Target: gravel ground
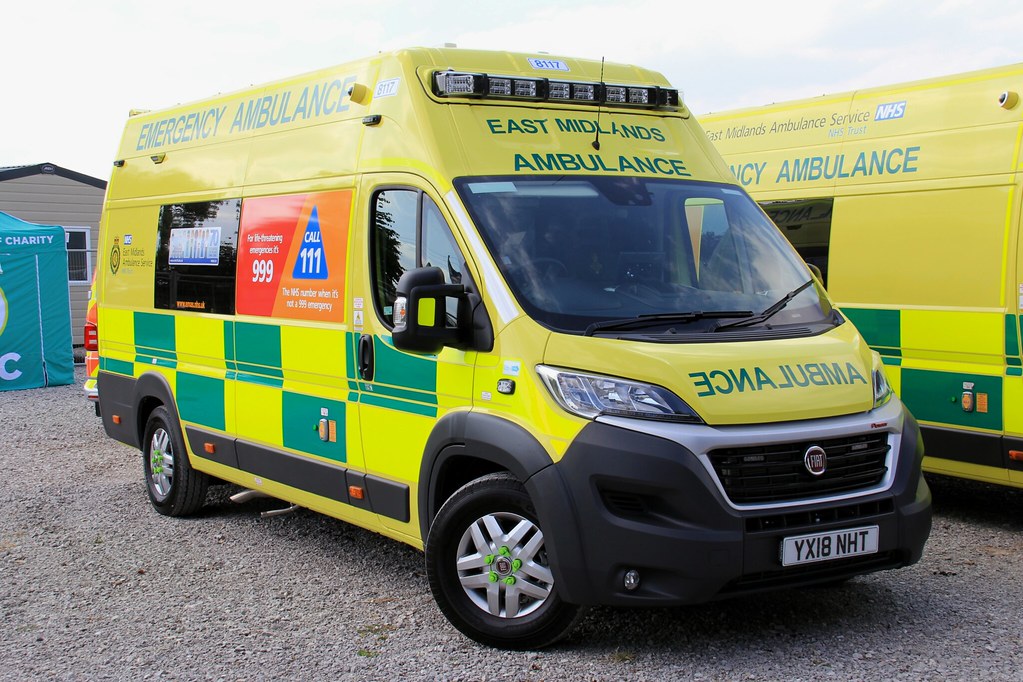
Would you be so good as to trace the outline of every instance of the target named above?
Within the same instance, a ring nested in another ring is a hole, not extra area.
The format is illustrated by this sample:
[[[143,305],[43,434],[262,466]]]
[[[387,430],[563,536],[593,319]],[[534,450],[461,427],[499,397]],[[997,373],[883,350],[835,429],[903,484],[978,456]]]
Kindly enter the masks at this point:
[[[236,506],[226,498],[237,488],[215,487],[203,514],[189,519],[167,519],[151,509],[142,484],[140,454],[105,437],[100,423],[76,386],[0,393],[0,608],[3,616],[0,679],[233,680],[437,679],[466,680],[879,680],[1023,680],[1023,492],[943,479],[931,481],[935,496],[934,528],[922,562],[910,568],[858,578],[840,588],[793,590],[693,607],[654,610],[592,609],[567,641],[537,654],[489,650],[462,637],[448,624],[432,601],[419,551],[305,510],[281,517],[261,518],[257,512],[274,507],[267,499]]]

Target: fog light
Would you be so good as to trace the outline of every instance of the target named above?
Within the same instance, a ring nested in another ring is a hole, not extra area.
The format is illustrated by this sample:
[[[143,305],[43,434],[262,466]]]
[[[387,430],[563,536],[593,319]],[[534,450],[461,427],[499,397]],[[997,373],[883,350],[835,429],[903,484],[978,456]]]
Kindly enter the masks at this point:
[[[632,569],[626,572],[624,578],[624,587],[629,591],[634,591],[639,587],[640,581],[640,576],[637,570]]]

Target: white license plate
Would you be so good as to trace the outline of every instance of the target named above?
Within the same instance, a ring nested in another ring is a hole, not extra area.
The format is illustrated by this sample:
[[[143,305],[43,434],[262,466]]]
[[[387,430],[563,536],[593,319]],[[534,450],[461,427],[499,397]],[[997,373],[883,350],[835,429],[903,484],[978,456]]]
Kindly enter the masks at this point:
[[[783,567],[878,553],[879,526],[873,526],[788,537],[782,539],[781,556]]]

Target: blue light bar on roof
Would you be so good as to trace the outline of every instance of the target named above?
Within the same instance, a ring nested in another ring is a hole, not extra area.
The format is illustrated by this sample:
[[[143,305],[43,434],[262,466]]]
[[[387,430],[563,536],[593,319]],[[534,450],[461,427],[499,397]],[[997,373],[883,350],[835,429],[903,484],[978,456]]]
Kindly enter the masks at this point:
[[[674,110],[680,106],[679,90],[654,86],[609,84],[601,82],[582,82],[450,71],[434,71],[433,78],[433,91],[436,96],[446,98],[477,98],[511,100],[545,101],[633,108],[663,109]]]

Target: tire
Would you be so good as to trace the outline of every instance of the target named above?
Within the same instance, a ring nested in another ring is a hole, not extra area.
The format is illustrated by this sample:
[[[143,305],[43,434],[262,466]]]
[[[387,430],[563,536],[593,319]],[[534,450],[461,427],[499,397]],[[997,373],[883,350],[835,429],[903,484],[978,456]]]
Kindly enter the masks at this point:
[[[153,410],[147,422],[142,446],[144,478],[151,503],[160,514],[176,517],[193,514],[204,505],[210,478],[204,473],[195,471],[190,465],[178,423],[163,405]]]
[[[442,612],[460,632],[479,643],[505,649],[537,649],[550,645],[567,635],[583,615],[582,607],[562,602],[553,578],[536,512],[524,487],[509,473],[496,473],[479,478],[460,488],[442,506],[431,527],[426,546],[427,573],[433,594]]]

